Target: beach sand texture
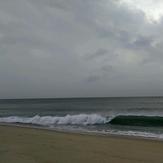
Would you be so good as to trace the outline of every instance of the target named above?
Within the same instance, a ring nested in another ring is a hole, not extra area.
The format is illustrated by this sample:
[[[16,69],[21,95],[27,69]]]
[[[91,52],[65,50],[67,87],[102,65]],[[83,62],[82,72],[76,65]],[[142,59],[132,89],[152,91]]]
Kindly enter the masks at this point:
[[[163,142],[160,141],[128,138],[109,136],[101,136],[67,133],[63,133],[38,129],[24,128],[9,126],[0,126],[0,163],[63,163],[163,163]]]

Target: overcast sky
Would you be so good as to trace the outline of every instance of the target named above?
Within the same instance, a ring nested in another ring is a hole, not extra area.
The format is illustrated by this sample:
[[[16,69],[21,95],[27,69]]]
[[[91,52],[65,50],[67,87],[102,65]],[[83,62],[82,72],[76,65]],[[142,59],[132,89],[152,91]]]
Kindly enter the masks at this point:
[[[40,97],[69,97],[102,96],[124,96],[163,95],[163,0],[0,0],[0,98],[17,98]]]

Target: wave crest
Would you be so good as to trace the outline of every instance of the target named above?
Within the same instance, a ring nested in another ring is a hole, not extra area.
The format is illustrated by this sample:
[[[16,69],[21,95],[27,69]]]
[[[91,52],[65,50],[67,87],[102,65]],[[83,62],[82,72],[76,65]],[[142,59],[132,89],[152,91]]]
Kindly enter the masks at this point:
[[[33,117],[24,117],[16,116],[4,117],[0,118],[0,122],[7,123],[18,123],[31,124],[47,126],[54,125],[91,125],[100,124],[104,124],[108,122],[107,118],[97,114],[79,114],[77,115],[67,115],[62,117],[56,116],[41,116],[37,115]]]

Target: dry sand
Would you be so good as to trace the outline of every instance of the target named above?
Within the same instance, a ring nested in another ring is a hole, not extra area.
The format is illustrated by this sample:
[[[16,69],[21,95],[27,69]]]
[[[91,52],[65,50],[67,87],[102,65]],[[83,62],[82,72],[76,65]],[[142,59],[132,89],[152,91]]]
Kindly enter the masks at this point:
[[[24,128],[9,126],[0,126],[0,163],[163,163],[163,142],[159,141],[128,138],[108,136],[99,136],[65,133],[50,131],[38,129]]]

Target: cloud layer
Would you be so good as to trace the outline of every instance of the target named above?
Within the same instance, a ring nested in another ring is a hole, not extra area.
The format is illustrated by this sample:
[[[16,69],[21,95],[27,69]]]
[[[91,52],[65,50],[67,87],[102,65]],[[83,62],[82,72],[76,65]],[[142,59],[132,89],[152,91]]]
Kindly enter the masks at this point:
[[[134,6],[134,2],[131,6],[126,0],[124,4],[121,0],[86,0],[82,1],[76,0],[14,0],[0,0],[0,98],[48,97],[65,97],[98,96],[122,96],[163,95],[163,53],[163,33],[162,29],[163,21],[161,14],[158,20],[150,20],[147,16],[147,11]],[[162,3],[159,0],[154,3]]]

